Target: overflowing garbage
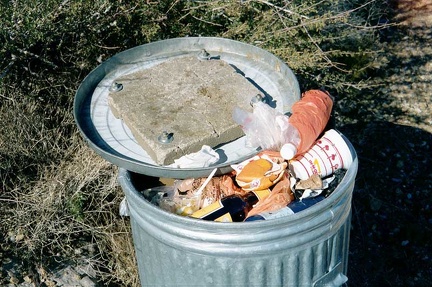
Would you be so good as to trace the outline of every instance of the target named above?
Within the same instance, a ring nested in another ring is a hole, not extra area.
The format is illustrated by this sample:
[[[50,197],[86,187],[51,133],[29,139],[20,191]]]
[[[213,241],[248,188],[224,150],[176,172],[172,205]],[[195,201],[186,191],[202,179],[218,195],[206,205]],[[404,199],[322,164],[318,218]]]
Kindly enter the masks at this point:
[[[181,180],[175,180],[173,186],[160,186],[148,189],[143,191],[144,196],[152,203],[167,211],[180,215],[209,220],[225,222],[235,222],[271,219],[299,212],[329,196],[334,190],[345,174],[345,169],[338,169],[332,175],[321,178],[318,174],[314,174],[310,178],[303,180],[295,178],[289,169],[285,167],[287,163],[280,165],[277,158],[268,156],[264,151],[263,153],[239,165],[243,165],[248,174],[251,170],[255,175],[246,176],[242,173],[233,172],[225,175],[205,178],[193,178]],[[244,179],[245,177],[250,179],[247,183],[239,179]],[[281,169],[272,169],[273,165],[277,166]],[[242,188],[238,182],[246,187]]]
[[[319,90],[312,90],[304,93],[299,101],[294,104],[290,116],[279,113],[264,102],[256,102],[252,113],[236,109],[233,116],[235,121],[241,125],[245,133],[247,145],[261,147],[262,151],[257,155],[238,164],[231,165],[233,172],[215,177],[216,169],[206,178],[191,178],[180,180],[175,180],[173,186],[160,186],[143,191],[144,196],[152,203],[167,211],[183,216],[205,220],[225,222],[236,222],[272,219],[299,212],[323,200],[330,195],[343,177],[353,160],[351,152],[343,135],[334,129],[325,130],[330,117],[333,101],[329,93]]]

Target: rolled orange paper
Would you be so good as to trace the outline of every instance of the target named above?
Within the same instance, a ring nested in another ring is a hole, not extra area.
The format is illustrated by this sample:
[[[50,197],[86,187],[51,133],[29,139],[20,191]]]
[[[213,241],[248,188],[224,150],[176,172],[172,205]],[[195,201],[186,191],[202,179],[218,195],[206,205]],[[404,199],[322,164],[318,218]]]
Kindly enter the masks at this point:
[[[292,114],[289,119],[289,124],[293,125],[298,131],[300,138],[300,142],[298,146],[296,155],[302,154],[310,149],[319,136],[324,130],[330,118],[333,105],[333,101],[328,93],[320,90],[310,90],[303,93],[302,98],[292,106]]]

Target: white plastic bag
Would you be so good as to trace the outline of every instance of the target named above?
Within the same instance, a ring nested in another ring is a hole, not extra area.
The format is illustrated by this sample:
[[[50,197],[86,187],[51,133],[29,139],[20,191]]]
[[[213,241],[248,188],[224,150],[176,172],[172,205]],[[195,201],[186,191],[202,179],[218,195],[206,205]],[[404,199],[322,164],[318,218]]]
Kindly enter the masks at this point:
[[[281,113],[262,102],[258,102],[254,104],[254,108],[252,113],[247,112],[236,107],[233,113],[233,120],[242,127],[246,137],[246,143],[248,147],[256,148],[260,147],[265,150],[271,150],[280,151],[281,147],[286,143],[292,143],[296,146],[300,141],[297,129],[288,122],[289,117]]]

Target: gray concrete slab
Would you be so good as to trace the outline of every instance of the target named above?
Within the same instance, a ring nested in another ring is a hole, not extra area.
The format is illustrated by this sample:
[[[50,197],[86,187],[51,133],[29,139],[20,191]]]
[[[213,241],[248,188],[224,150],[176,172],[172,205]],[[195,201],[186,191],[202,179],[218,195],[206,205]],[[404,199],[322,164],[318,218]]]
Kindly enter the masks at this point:
[[[261,92],[257,88],[232,66],[219,59],[200,60],[196,57],[188,56],[187,57],[175,58],[147,69],[118,78],[115,82],[123,84],[123,89],[117,92],[109,92],[109,104],[112,111],[117,118],[121,118],[130,129],[138,142],[147,152],[157,164],[166,165],[173,163],[174,159],[190,153],[199,151],[204,144],[213,147],[234,140],[243,135],[242,129],[232,120],[232,113],[235,106],[251,111],[250,99]],[[168,140],[161,141],[160,137],[165,131],[168,135]]]

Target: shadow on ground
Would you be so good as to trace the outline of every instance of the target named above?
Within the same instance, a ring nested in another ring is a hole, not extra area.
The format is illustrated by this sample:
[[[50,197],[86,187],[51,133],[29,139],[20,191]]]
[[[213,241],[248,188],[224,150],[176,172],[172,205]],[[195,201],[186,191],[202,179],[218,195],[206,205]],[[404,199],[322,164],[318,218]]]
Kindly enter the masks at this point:
[[[352,213],[352,227],[350,241],[349,268],[348,274],[350,286],[432,286],[432,268],[430,264],[432,253],[432,244],[430,240],[432,236],[432,211],[431,207],[432,177],[430,170],[432,163],[431,153],[432,143],[432,134],[421,129],[413,127],[394,124],[387,122],[371,122],[362,128],[354,124],[345,126],[340,129],[352,142],[358,154],[359,160],[359,168],[353,198]]]

